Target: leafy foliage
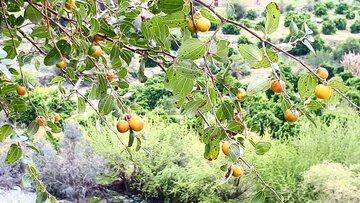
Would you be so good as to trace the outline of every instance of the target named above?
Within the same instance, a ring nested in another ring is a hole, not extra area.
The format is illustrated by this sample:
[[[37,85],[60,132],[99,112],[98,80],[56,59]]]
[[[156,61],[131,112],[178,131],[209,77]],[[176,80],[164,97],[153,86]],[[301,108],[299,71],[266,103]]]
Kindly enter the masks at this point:
[[[240,30],[240,28],[232,24],[225,24],[222,28],[222,33],[224,34],[235,35],[239,35],[240,33],[241,28]]]
[[[360,20],[357,20],[351,25],[350,29],[351,33],[360,33]]]
[[[322,33],[328,35],[336,33],[337,29],[336,27],[336,23],[334,21],[330,20],[327,20],[323,22],[322,27]]]
[[[335,11],[336,14],[344,14],[349,10],[350,6],[346,3],[341,3],[337,5]]]
[[[335,25],[338,30],[344,30],[346,29],[346,25],[347,25],[346,19],[340,17],[335,19],[334,20]]]

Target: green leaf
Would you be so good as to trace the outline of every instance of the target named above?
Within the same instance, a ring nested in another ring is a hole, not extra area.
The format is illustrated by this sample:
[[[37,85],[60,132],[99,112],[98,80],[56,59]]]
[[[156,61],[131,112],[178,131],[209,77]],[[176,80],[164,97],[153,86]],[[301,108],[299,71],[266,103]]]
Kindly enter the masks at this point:
[[[62,81],[65,81],[65,78],[61,76],[57,76],[53,78],[50,82],[50,84],[54,84],[58,83]]]
[[[13,99],[11,102],[11,105],[10,105],[12,109],[17,111],[18,112],[22,112],[26,111],[28,107],[26,103],[23,99],[19,98],[15,98],[17,99]]]
[[[206,101],[204,100],[192,100],[194,101],[190,101],[185,105],[183,106],[184,112],[185,113],[189,116],[193,116],[197,114],[197,111],[200,107],[205,105],[206,103]]]
[[[35,27],[32,32],[31,35],[31,37],[36,38],[34,37],[41,38],[50,38],[49,32],[47,30],[47,26],[43,25],[41,26]]]
[[[246,63],[253,64],[262,60],[263,55],[261,51],[257,46],[250,44],[240,44],[239,46],[239,50],[241,55],[245,61]]]
[[[265,50],[261,49],[262,55],[262,60],[259,62],[250,66],[253,68],[267,68],[271,67],[271,62],[276,64],[279,60],[279,56],[276,52],[269,48],[266,48],[266,52],[268,57],[265,56],[264,51]],[[272,61],[270,62],[268,59],[268,58]]]
[[[212,23],[216,24],[220,24],[221,22],[221,21],[214,13],[210,11],[206,8],[202,8],[200,11],[200,12],[202,15],[204,17],[211,21]]]
[[[305,33],[309,35],[313,34],[313,32],[308,26],[306,22],[305,21],[303,25],[304,27]]]
[[[130,130],[129,139],[128,143],[128,147],[131,147],[133,144],[136,136],[134,131],[132,130]]]
[[[216,160],[219,154],[220,150],[219,141],[212,141],[214,142],[207,143],[205,146],[204,158],[210,161],[212,160]]]
[[[298,35],[299,29],[295,22],[292,20],[290,24],[290,32],[292,36],[296,37]]]
[[[310,42],[306,39],[305,38],[302,42],[310,51],[316,55],[316,53],[313,47]]]
[[[235,144],[230,144],[229,151],[229,156],[233,162],[237,162],[237,161],[241,155],[241,151],[239,145]]]
[[[167,14],[170,14],[183,9],[184,1],[182,0],[160,0],[162,1],[158,1],[158,8],[162,11]]]
[[[7,67],[2,64],[0,64],[0,72],[1,72],[5,75],[8,80],[11,80],[12,79],[12,75],[10,71],[9,71]]]
[[[227,101],[224,101],[218,109],[216,113],[217,118],[222,121],[223,120],[231,120],[233,117],[233,113],[234,109],[231,103]]]
[[[109,24],[105,19],[101,18],[100,23],[99,21],[100,25],[100,32],[107,36],[112,37],[116,37],[116,34],[112,28]]]
[[[17,144],[13,144],[11,145],[6,157],[5,162],[8,164],[10,164],[14,163],[21,158],[22,154],[22,149]]]
[[[1,46],[0,48],[0,59],[6,58],[7,54],[7,53]]]
[[[94,35],[98,33],[100,29],[100,24],[98,20],[94,18],[91,18],[90,24],[91,26],[91,35]]]
[[[31,136],[35,135],[38,131],[39,130],[39,126],[37,122],[36,121],[32,121],[29,125],[27,130],[27,134],[30,136]]]
[[[271,143],[262,141],[258,141],[260,142],[256,143],[255,147],[255,151],[257,155],[262,155],[269,151],[271,147]]]
[[[156,44],[166,50],[169,50],[171,44],[169,38],[170,38],[170,34],[169,27],[165,24],[162,22],[162,18],[158,16],[154,16],[151,20],[143,21],[141,24],[141,29],[145,37],[148,41],[153,40],[155,40]]]
[[[280,15],[280,11],[279,6],[274,2],[270,2],[266,7],[266,14],[265,29],[267,34],[270,34],[276,31],[278,27],[279,23]]]
[[[56,44],[59,49],[61,52],[60,54],[58,51],[54,46],[46,56],[45,55],[44,61],[44,65],[49,66],[55,65],[61,61],[61,55],[69,55],[71,51],[71,45],[65,40],[59,40]]]
[[[184,12],[182,11],[178,11],[161,17],[162,22],[170,28],[182,28],[186,26],[187,24],[187,23]]]
[[[264,203],[266,198],[265,192],[264,191],[260,191],[255,194],[255,195],[252,199],[252,203]]]
[[[78,107],[78,113],[80,113],[80,114],[85,112],[86,108],[86,104],[85,100],[81,97],[78,97],[78,103],[77,101]]]
[[[317,78],[315,76],[308,74],[302,74],[298,81],[298,89],[299,93],[302,98],[307,98],[312,96],[313,94],[314,96],[315,90],[314,92],[316,85],[317,87],[318,82]]]
[[[47,193],[43,192],[38,192],[36,198],[36,203],[43,203],[47,200],[48,196]]]
[[[39,23],[43,18],[42,14],[40,13],[34,8],[30,5],[28,5],[25,10],[24,16],[25,18],[30,20],[31,22],[35,24],[35,25]]]
[[[233,120],[229,121],[228,124],[227,129],[232,132],[237,133],[241,132],[243,129],[243,128],[242,124]]]
[[[221,62],[226,62],[228,59],[229,45],[230,43],[226,40],[219,40],[216,45],[216,51],[213,55],[214,59],[215,59]]]
[[[305,107],[308,109],[311,110],[317,110],[321,108],[323,108],[322,104],[319,102],[315,100],[310,101],[307,105],[306,103]]]
[[[122,79],[126,77],[128,73],[128,70],[125,68],[123,68],[119,71],[118,71],[117,75],[119,79]]]
[[[341,77],[337,76],[336,77],[332,77],[328,82],[328,86],[332,87],[333,88],[337,89],[343,92],[347,90],[347,88],[344,83]]]
[[[13,131],[13,127],[7,124],[6,124],[0,127],[0,142],[4,141],[8,136],[12,134]]]
[[[200,58],[203,57],[207,49],[205,43],[200,40],[196,38],[192,38],[183,42],[178,51],[178,59],[188,59],[195,60]]]
[[[102,97],[99,102],[98,106],[99,112],[103,114],[104,115],[106,115],[110,113],[114,108],[115,103],[114,101],[114,97],[111,95],[106,95]]]
[[[27,174],[26,174],[22,176],[22,186],[25,188],[30,188],[31,186],[31,184],[33,181],[31,176]]]
[[[267,77],[262,77],[256,80],[253,80],[248,86],[247,91],[247,95],[250,96],[255,94],[261,91],[264,91],[270,88],[271,84],[270,79]]]
[[[116,44],[114,44],[112,48],[110,53],[110,57],[111,63],[114,68],[121,67],[122,64],[120,56],[120,49],[118,45]]]

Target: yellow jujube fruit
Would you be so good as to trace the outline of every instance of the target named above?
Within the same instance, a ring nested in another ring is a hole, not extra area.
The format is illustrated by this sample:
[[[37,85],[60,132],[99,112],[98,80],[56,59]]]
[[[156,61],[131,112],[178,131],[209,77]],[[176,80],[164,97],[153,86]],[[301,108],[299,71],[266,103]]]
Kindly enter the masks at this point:
[[[129,122],[128,122],[124,120],[119,120],[121,121],[118,121],[117,125],[117,129],[120,133],[124,133],[128,131],[130,127],[129,126]]]
[[[66,61],[65,60],[61,60],[57,65],[56,63],[56,67],[62,69],[66,67],[67,65]]]
[[[93,57],[96,58],[100,57],[102,54],[102,50],[100,46],[91,46],[89,49],[88,54]]]
[[[237,92],[236,96],[238,100],[242,100],[246,95],[247,94],[245,89],[241,88],[239,88]]]
[[[224,141],[222,144],[222,152],[227,156],[229,156],[230,152],[230,143],[228,141]]]
[[[76,1],[74,0],[68,0],[65,5],[66,9],[70,11],[72,9],[73,9],[77,8],[76,3]]]
[[[210,29],[211,25],[211,23],[207,18],[203,17],[202,17],[196,20],[196,30],[200,31],[201,32],[206,32]]]
[[[130,126],[131,129],[138,132],[139,131],[141,131],[144,127],[144,122],[142,118],[138,116],[133,116],[130,120],[129,122]]]
[[[237,165],[233,165],[232,167],[233,173],[232,175],[235,177],[239,177],[243,176],[244,173],[241,167]]]
[[[286,121],[291,123],[297,121],[299,118],[299,112],[297,110],[293,110],[293,111],[289,109],[288,108],[285,112],[284,116]]]
[[[318,84],[315,89],[315,94],[317,98],[322,99],[326,99],[330,98],[332,91],[331,87],[321,84]]]

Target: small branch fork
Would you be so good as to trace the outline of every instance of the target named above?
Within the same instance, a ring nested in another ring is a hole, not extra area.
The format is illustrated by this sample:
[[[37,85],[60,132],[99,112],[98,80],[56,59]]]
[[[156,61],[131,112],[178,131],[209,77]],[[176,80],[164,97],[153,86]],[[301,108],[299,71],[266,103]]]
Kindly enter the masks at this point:
[[[270,46],[279,52],[280,52],[291,58],[299,63],[305,68],[313,75],[318,78],[318,79],[321,83],[325,85],[327,84],[326,80],[325,80],[318,76],[314,70],[312,69],[300,59],[298,58],[286,51],[269,41],[265,38],[262,37],[255,32],[244,25],[240,23],[224,17],[215,11],[213,7],[210,5],[201,0],[193,0],[200,4],[208,9],[215,15],[224,23],[225,22],[235,25],[241,28],[260,40],[262,42],[269,45]],[[354,108],[358,111],[360,111],[360,106],[356,105],[353,101],[337,88],[332,88],[343,98]]]

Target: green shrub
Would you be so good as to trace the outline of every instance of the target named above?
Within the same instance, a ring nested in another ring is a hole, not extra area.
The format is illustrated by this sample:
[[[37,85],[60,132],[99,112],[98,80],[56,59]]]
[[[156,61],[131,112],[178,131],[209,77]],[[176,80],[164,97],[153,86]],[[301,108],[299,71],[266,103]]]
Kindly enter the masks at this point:
[[[341,3],[337,5],[335,11],[336,14],[345,14],[349,9],[349,5],[345,3]]]
[[[252,42],[245,36],[240,36],[238,39],[237,43],[240,44],[252,44]]]
[[[111,187],[111,180],[127,184],[129,192],[135,193],[139,193],[151,202],[204,202],[202,203],[211,202],[217,203],[226,202],[237,202],[247,197],[252,188],[249,182],[254,178],[250,176],[242,178],[240,187],[234,187],[231,182],[221,186],[217,184],[224,172],[220,170],[220,166],[225,163],[225,159],[223,155],[219,155],[218,159],[214,162],[208,161],[203,158],[204,146],[198,139],[192,129],[186,126],[191,121],[184,117],[177,123],[168,122],[167,114],[162,110],[157,110],[148,113],[145,119],[149,130],[146,132],[147,136],[147,140],[143,143],[143,147],[140,151],[131,153],[134,160],[132,163],[119,148],[119,144],[117,138],[106,130],[99,131],[93,125],[88,129],[92,145],[95,151],[106,158],[109,163],[111,176],[100,178],[106,180]],[[126,142],[127,139],[122,139]]]
[[[336,25],[334,22],[335,21],[329,20],[325,21],[322,24],[322,33],[328,35],[330,35],[336,33],[337,30]]]
[[[35,119],[34,115],[40,114],[50,119],[55,111],[57,113],[63,118],[60,122],[65,119],[71,116],[76,109],[76,103],[72,100],[68,98],[63,97],[57,90],[53,90],[48,88],[42,88],[38,87],[33,91],[31,92],[30,97],[32,104],[37,107],[38,112],[33,108],[29,108],[23,112],[12,112],[17,122],[23,123],[27,125],[31,123]]]
[[[358,39],[351,38],[347,38],[346,40],[336,45],[336,47],[334,51],[333,50],[334,55],[334,59],[339,60],[341,60],[343,55],[346,53],[352,52],[355,53],[359,53],[360,51],[360,40]],[[360,20],[359,23],[360,25]]]
[[[352,24],[350,28],[352,34],[353,33],[360,33],[360,20],[357,20],[353,23],[355,24]]]
[[[326,51],[330,49],[326,44],[325,46],[325,41],[318,35],[314,37],[314,41],[315,40],[312,44],[314,50],[319,51],[317,50],[322,50]],[[289,51],[292,54],[298,56],[302,55],[306,55],[306,54],[310,53],[310,51],[306,46],[301,43],[298,43],[296,46],[296,47]],[[290,37],[289,35],[288,38]]]
[[[222,28],[222,32],[223,34],[234,35],[239,35],[240,33],[240,29],[239,27],[232,24],[225,24]]]
[[[331,9],[333,9],[335,6],[335,4],[331,1],[325,3],[326,8]]]
[[[293,11],[295,9],[293,5],[291,4],[290,4],[286,6],[285,9],[286,12]]]
[[[164,87],[163,80],[162,76],[155,76],[150,78],[142,85],[136,85],[132,86],[127,90],[130,92],[134,93],[132,97],[130,98],[130,102],[134,102],[141,106],[143,109],[147,109],[150,110],[156,108],[158,104],[158,102],[161,98],[171,96],[171,92],[165,89]],[[127,91],[122,92],[125,94],[126,92]]]
[[[316,4],[314,8],[314,14],[317,16],[322,16],[327,15],[327,7],[323,4]]]
[[[247,27],[250,28],[254,27],[253,26],[251,21],[247,19],[241,19],[240,22],[241,23]]]
[[[290,26],[291,21],[293,20],[298,27],[302,27],[304,22],[308,23],[310,21],[311,17],[311,15],[307,12],[302,12],[290,11],[285,14],[285,21],[284,26],[286,27]]]
[[[346,19],[355,19],[355,13],[352,11],[348,11],[346,14]]]
[[[344,30],[346,29],[346,25],[347,25],[346,19],[339,17],[338,19],[337,17],[334,21],[335,25],[338,30]]]
[[[305,58],[307,63],[314,67],[318,67],[323,63],[332,62],[333,58],[333,56],[331,52],[326,50],[320,50],[315,53],[317,54],[312,53],[312,52],[307,55],[306,56]]]
[[[253,10],[249,10],[248,12],[247,10],[246,18],[250,20],[255,20],[257,17],[257,12]]]
[[[246,10],[241,4],[235,3],[233,4],[231,4],[230,7],[231,8],[228,12],[228,17],[231,19],[236,20],[238,21],[246,16]]]
[[[327,201],[319,201],[318,197],[314,191],[303,188],[303,173],[309,170],[311,166],[323,163],[326,161],[341,163],[345,165],[353,165],[360,164],[359,158],[360,152],[358,148],[360,141],[358,138],[358,130],[356,126],[360,126],[360,121],[356,112],[348,108],[340,108],[336,111],[327,113],[331,115],[337,115],[328,123],[323,121],[319,118],[315,119],[317,126],[315,126],[306,120],[302,120],[299,136],[292,139],[273,142],[271,150],[263,156],[253,156],[254,164],[258,169],[264,178],[268,182],[285,198],[283,202],[307,202],[310,200],[314,202],[329,202]],[[272,198],[265,202],[277,202]],[[322,170],[313,172],[321,174]],[[265,191],[272,197],[268,191]]]

